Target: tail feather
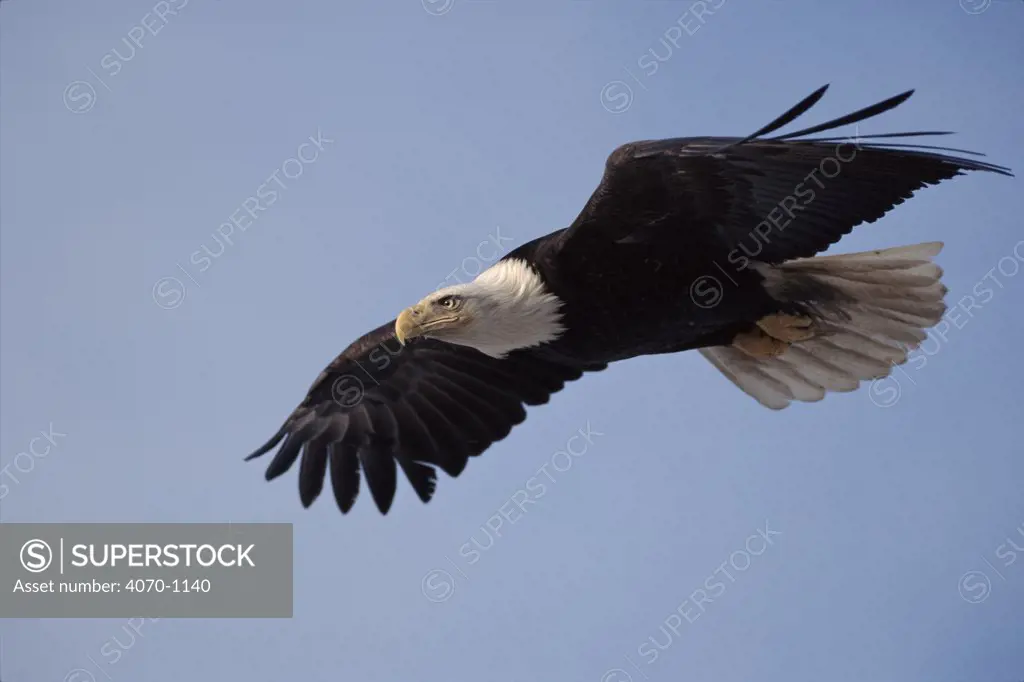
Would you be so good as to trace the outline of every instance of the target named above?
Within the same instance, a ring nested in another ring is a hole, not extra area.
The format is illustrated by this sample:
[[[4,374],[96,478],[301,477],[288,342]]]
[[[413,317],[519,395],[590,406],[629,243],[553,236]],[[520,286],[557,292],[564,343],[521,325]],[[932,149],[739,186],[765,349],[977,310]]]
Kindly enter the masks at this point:
[[[815,275],[822,281],[829,282],[841,287],[855,287],[866,290],[872,288],[884,291],[901,291],[901,288],[928,288],[942,283],[935,282],[942,274],[941,268],[931,263],[924,265],[911,266],[899,269],[880,269],[859,271],[854,269],[828,274],[828,270]]]
[[[926,334],[922,328],[915,327],[899,320],[894,320],[884,315],[865,310],[857,310],[855,311],[847,311],[848,322],[842,326],[846,330],[863,332],[868,334],[884,343],[904,344],[911,347],[915,347],[926,338]]]
[[[733,347],[702,348],[700,352],[738,387],[771,409],[782,409],[793,401],[814,402],[822,399],[827,392],[848,392],[856,389],[861,382],[887,376],[927,337],[926,330],[939,322],[947,309],[943,300],[947,290],[940,280],[943,270],[931,261],[942,249],[940,241],[875,251],[800,259],[761,269],[768,292],[782,300],[802,303],[811,310],[817,335],[809,340],[794,343],[782,354],[772,358],[754,358]],[[829,293],[820,300],[794,300],[792,292],[816,291]]]
[[[790,349],[788,354],[792,356],[792,362],[779,364],[788,364],[797,372],[808,379],[814,381],[828,391],[839,392],[848,392],[856,389],[860,382],[850,377],[834,365],[806,349],[798,346]]]

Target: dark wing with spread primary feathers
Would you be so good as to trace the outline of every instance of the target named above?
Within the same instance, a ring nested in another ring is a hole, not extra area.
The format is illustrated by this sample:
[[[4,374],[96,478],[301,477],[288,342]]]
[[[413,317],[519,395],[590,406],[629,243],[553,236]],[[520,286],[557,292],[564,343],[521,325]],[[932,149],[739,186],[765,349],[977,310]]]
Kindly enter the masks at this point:
[[[581,377],[583,370],[548,361],[522,350],[499,361],[470,348],[419,338],[402,347],[394,336],[394,320],[369,333],[350,345],[319,375],[306,396],[277,433],[246,460],[263,455],[281,444],[265,472],[268,481],[286,472],[300,456],[299,489],[302,504],[307,507],[320,495],[328,473],[338,507],[347,514],[359,493],[361,473],[380,512],[386,514],[394,500],[399,466],[423,503],[429,501],[435,489],[435,466],[454,478],[463,471],[469,457],[479,455],[527,417],[523,406],[543,404],[568,381]],[[604,365],[585,368],[599,371]]]
[[[823,250],[863,222],[873,222],[921,188],[974,169],[1010,175],[1009,169],[972,159],[943,154],[949,152],[980,156],[974,152],[933,146],[871,141],[881,138],[918,137],[950,134],[945,132],[925,131],[844,137],[798,138],[867,119],[893,108],[909,98],[913,90],[825,123],[771,138],[762,137],[790,123],[820,100],[828,86],[824,86],[769,124],[746,138],[708,137],[635,142],[621,146],[609,156],[602,181],[572,226],[561,237],[561,248],[578,252],[615,243],[640,242],[697,250],[712,259],[729,253],[748,237],[758,239],[756,259],[771,263],[811,256]],[[751,232],[760,228],[760,238]]]

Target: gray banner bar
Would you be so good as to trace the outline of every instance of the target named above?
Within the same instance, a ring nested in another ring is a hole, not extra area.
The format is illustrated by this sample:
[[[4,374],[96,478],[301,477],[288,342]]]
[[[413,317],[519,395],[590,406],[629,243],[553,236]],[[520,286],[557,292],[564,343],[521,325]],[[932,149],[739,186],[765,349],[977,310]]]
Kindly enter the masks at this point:
[[[293,614],[293,536],[291,524],[40,524],[0,523],[0,618],[99,618],[144,616],[150,618],[291,618]]]

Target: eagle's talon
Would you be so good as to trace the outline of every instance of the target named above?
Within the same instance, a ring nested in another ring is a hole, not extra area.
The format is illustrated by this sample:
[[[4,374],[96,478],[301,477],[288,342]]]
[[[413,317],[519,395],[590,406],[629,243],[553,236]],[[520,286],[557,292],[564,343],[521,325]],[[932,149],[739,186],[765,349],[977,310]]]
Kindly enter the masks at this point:
[[[789,344],[810,339],[817,335],[817,331],[814,327],[814,320],[809,317],[779,313],[764,317],[757,321],[756,325],[768,335],[773,338]]]
[[[784,353],[791,344],[771,336],[756,325],[751,331],[740,333],[734,338],[732,345],[746,354],[757,359],[774,358]]]

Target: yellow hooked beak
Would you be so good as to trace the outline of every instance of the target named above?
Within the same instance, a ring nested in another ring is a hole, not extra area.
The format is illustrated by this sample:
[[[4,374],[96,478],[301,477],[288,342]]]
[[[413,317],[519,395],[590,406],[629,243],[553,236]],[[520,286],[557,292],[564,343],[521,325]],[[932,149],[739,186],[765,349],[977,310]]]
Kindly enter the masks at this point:
[[[420,322],[423,316],[421,306],[417,305],[405,309],[398,315],[395,325],[395,332],[397,339],[404,346],[408,339],[414,338],[422,334],[422,327]]]
[[[444,328],[452,327],[454,323],[459,323],[461,317],[457,314],[444,314],[440,316],[427,305],[421,303],[407,308],[400,313],[396,320],[395,327],[395,334],[401,344],[405,345],[408,340],[427,335],[428,333]]]

